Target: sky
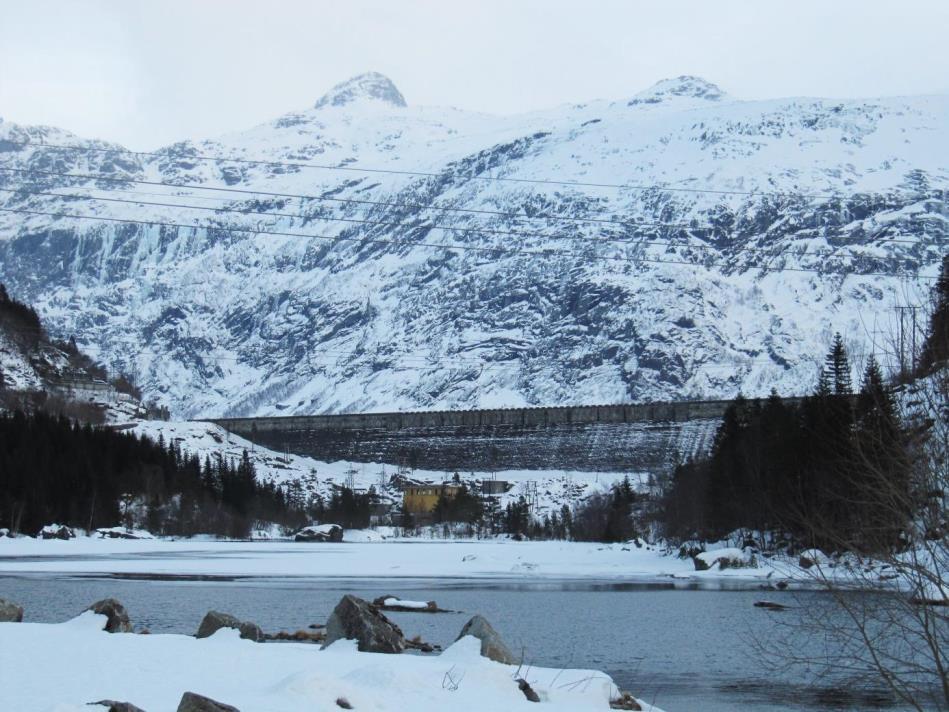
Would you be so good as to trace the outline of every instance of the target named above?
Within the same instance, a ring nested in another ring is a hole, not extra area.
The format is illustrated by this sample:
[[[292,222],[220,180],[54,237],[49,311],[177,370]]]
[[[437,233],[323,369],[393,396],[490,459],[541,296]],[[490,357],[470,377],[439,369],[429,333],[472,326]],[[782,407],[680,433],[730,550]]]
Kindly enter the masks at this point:
[[[949,48],[944,36],[949,23],[947,0],[667,0],[651,2],[600,0],[257,0],[0,0],[0,117],[11,122],[59,126],[85,137],[115,141],[134,149],[149,150],[181,139],[209,137],[245,128],[309,106],[336,83],[368,70],[389,75],[410,104],[451,106],[490,113],[513,114],[595,99],[626,98],[664,78],[687,74],[702,76],[737,98],[760,99],[793,96],[858,97],[949,92]]]

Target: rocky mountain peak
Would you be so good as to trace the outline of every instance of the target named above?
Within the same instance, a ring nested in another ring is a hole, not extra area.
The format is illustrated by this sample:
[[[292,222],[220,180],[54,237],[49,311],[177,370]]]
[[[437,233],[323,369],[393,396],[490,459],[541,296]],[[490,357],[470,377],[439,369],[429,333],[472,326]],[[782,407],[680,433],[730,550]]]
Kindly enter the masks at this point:
[[[316,109],[332,106],[343,106],[358,101],[367,99],[384,102],[393,106],[400,107],[407,106],[405,99],[394,84],[388,77],[376,72],[368,72],[352,78],[335,86],[315,103]]]
[[[646,90],[637,94],[627,104],[631,106],[643,104],[656,104],[677,97],[708,100],[709,101],[719,101],[727,96],[718,86],[699,77],[687,75],[683,75],[679,77],[661,80]]]

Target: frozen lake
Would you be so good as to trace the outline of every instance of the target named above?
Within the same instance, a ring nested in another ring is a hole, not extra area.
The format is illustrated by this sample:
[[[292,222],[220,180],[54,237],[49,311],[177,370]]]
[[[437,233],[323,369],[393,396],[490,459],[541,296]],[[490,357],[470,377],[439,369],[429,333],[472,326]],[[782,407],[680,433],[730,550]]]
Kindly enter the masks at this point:
[[[349,578],[271,577],[158,580],[125,574],[20,573],[0,575],[0,595],[25,605],[27,622],[58,622],[68,619],[94,601],[112,595],[126,604],[134,623],[155,632],[193,633],[208,609],[222,610],[260,624],[266,631],[293,630],[324,621],[344,592],[370,599],[386,593],[413,600],[436,600],[442,607],[464,612],[455,614],[390,614],[409,637],[419,633],[425,641],[448,645],[471,614],[479,612],[491,621],[514,651],[524,651],[524,660],[539,666],[603,669],[619,684],[669,712],[724,712],[738,709],[762,712],[781,710],[899,709],[882,692],[841,679],[812,684],[799,676],[768,670],[756,654],[754,640],[780,646],[779,622],[793,620],[796,612],[820,603],[824,594],[808,591],[763,593],[756,582],[613,582],[606,580],[477,580],[454,578]],[[752,607],[762,597],[795,607],[785,612],[771,612]],[[815,656],[824,651],[823,645],[814,641]]]

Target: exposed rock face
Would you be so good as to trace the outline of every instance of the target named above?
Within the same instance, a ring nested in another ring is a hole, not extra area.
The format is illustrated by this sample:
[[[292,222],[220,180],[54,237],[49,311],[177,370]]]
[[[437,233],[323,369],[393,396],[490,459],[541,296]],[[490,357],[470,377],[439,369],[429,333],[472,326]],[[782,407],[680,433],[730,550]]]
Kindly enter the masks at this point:
[[[344,106],[360,99],[371,99],[381,101],[397,107],[407,107],[406,100],[390,79],[377,72],[368,72],[350,79],[335,86],[315,104],[314,108],[319,109],[330,106]]]
[[[108,619],[105,630],[110,633],[127,633],[133,631],[128,614],[124,606],[117,600],[113,598],[108,598],[99,601],[93,604],[87,609],[99,614],[106,615]]]
[[[481,643],[480,655],[504,664],[517,664],[517,660],[502,640],[497,632],[482,615],[475,615],[465,624],[456,640],[468,635],[478,638]]]
[[[638,94],[628,102],[629,107],[644,104],[657,104],[669,99],[677,97],[706,100],[707,101],[720,101],[726,96],[719,87],[712,83],[695,76],[684,75],[676,78],[659,81],[648,89]]]
[[[181,184],[180,204],[194,203],[203,189],[232,189],[230,209],[185,231],[160,226],[180,220],[180,208],[82,200],[83,213],[104,221],[0,214],[0,281],[39,311],[53,333],[75,334],[117,372],[131,371],[146,392],[181,417],[302,414],[694,399],[809,392],[829,335],[839,329],[858,352],[873,350],[860,315],[924,299],[946,248],[945,147],[949,130],[949,97],[737,101],[703,80],[686,77],[664,81],[629,101],[595,102],[502,119],[460,111],[407,107],[390,82],[374,74],[344,83],[312,108],[215,140],[174,144],[145,157],[114,151],[54,128],[0,124],[4,168],[91,175],[89,179],[44,174],[44,186],[128,198],[126,179]],[[63,197],[0,194],[1,207],[63,214]],[[595,175],[642,189],[619,191],[494,180],[498,178],[588,181]],[[264,224],[302,237],[278,240],[248,230],[248,208]],[[278,191],[309,197],[300,208],[281,194],[249,201],[246,191]],[[366,168],[421,170],[423,175],[360,173]],[[223,352],[234,358],[238,376],[218,364]],[[131,211],[151,224],[124,224]],[[340,170],[302,169],[301,163],[335,166]],[[23,180],[7,176],[3,187],[14,188]]]
[[[135,705],[128,702],[123,702],[111,700],[100,700],[100,701],[88,704],[102,706],[108,708],[108,712],[146,712]]]
[[[185,692],[180,701],[176,712],[240,712],[237,708],[191,692]]]
[[[23,618],[23,608],[20,606],[4,599],[0,598],[0,623],[5,622],[22,622]]]
[[[265,636],[260,627],[252,622],[243,622],[230,614],[213,611],[209,611],[202,620],[195,638],[205,638],[212,635],[221,628],[230,628],[240,631],[240,638],[261,642],[265,640]]]
[[[406,641],[400,628],[387,619],[377,608],[361,598],[347,594],[340,601],[334,609],[327,623],[325,647],[339,639],[353,639],[358,641],[358,650],[363,652],[400,653],[406,649]]]

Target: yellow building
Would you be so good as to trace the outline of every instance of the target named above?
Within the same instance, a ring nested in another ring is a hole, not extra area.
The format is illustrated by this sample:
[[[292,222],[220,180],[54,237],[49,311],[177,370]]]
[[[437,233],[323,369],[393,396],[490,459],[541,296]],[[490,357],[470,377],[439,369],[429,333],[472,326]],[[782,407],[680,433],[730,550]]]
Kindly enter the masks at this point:
[[[461,489],[461,485],[444,483],[443,484],[411,485],[403,488],[403,508],[405,512],[415,515],[423,515],[431,513],[434,509],[440,497],[454,498]]]

